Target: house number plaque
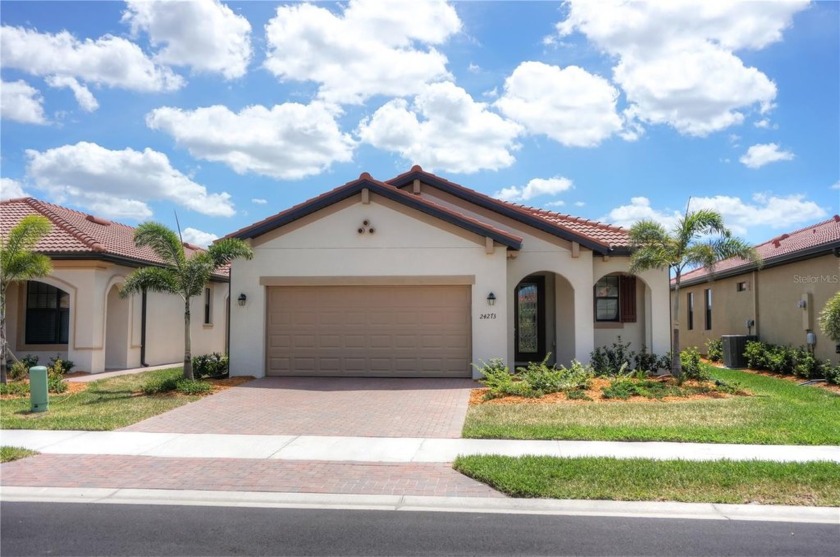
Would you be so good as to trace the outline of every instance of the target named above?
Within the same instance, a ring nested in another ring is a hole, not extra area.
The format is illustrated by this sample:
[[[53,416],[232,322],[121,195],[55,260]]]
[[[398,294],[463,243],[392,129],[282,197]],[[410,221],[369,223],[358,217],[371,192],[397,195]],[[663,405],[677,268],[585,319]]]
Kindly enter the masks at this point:
[[[494,313],[481,313],[479,319],[483,320],[486,319],[496,319],[496,314]]]

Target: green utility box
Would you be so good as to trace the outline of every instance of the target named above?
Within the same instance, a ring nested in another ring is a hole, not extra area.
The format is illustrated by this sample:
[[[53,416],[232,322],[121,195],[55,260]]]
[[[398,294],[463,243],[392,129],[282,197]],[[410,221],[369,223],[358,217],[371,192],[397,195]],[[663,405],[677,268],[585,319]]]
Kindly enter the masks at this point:
[[[44,412],[48,410],[48,381],[47,368],[43,366],[34,366],[29,369],[31,410],[33,412]]]

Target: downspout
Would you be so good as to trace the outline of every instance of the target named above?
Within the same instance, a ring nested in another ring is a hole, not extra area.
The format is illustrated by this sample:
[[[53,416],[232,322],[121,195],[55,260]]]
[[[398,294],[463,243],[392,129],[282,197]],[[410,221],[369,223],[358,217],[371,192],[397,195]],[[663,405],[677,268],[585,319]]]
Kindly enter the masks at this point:
[[[146,357],[146,338],[147,316],[147,293],[146,288],[142,289],[141,306],[141,335],[140,358],[141,367],[147,367],[150,365],[145,361]]]
[[[232,291],[232,265],[229,269],[228,292],[228,297],[226,317],[226,341],[225,352],[230,358],[230,331],[231,313]]]

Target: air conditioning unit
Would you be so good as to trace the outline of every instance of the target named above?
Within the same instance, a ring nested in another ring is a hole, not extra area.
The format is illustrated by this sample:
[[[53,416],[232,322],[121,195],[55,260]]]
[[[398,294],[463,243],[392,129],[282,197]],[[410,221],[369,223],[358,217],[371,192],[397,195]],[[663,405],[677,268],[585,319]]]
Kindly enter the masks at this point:
[[[744,353],[747,341],[757,341],[758,337],[754,335],[723,335],[721,339],[723,346],[723,358],[725,366],[731,368],[743,368],[747,367],[747,362]]]

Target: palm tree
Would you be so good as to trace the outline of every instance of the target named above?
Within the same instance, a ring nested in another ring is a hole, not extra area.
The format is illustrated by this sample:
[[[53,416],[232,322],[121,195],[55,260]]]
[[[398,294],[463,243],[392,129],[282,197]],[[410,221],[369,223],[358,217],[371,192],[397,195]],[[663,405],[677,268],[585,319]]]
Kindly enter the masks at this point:
[[[633,249],[630,272],[635,273],[652,269],[668,268],[674,280],[674,291],[672,313],[672,334],[671,373],[676,377],[681,376],[679,326],[680,304],[679,294],[681,277],[684,270],[702,266],[713,272],[716,262],[733,257],[760,263],[760,259],[755,249],[742,240],[736,237],[725,227],[722,216],[714,210],[701,210],[689,212],[687,208],[684,216],[680,218],[671,232],[667,232],[661,224],[651,220],[642,220],[633,225],[629,232],[630,242]]]
[[[0,236],[0,383],[7,384],[6,360],[7,356],[6,315],[6,298],[7,290],[10,284],[17,281],[24,281],[48,275],[52,270],[51,260],[45,255],[32,251],[39,241],[51,231],[51,223],[47,218],[39,215],[30,215],[25,217],[9,231],[6,237]]]
[[[238,258],[252,259],[253,253],[245,243],[237,239],[223,239],[216,242],[205,251],[196,252],[191,257],[187,257],[181,240],[173,231],[158,223],[148,222],[140,225],[135,232],[134,240],[137,247],[150,247],[165,263],[166,267],[154,267],[150,266],[138,268],[127,277],[120,291],[122,298],[131,294],[148,290],[179,295],[184,302],[185,347],[183,373],[184,379],[193,379],[190,326],[190,299],[201,294],[212,273]]]

